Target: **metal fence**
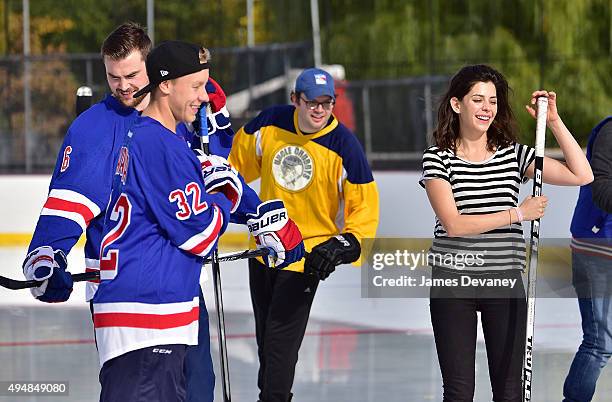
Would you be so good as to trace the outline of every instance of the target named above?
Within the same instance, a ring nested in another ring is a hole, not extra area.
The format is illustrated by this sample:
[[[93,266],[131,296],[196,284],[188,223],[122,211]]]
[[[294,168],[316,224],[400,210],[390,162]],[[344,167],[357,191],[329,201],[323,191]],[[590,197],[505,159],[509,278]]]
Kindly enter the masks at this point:
[[[354,124],[354,131],[363,144],[369,161],[377,169],[394,169],[419,168],[423,151],[428,145],[428,137],[431,133],[436,122],[436,117],[438,100],[448,85],[449,76],[425,76],[387,80],[350,81],[345,90],[353,105],[355,119]]]
[[[107,91],[104,67],[99,54],[54,54],[25,58],[18,56],[0,58],[0,90],[3,101],[0,105],[0,173],[50,173],[55,162],[56,156],[66,131],[74,116],[75,91],[79,86],[86,85],[93,89],[95,101],[101,99]],[[449,78],[442,75],[389,80],[339,81],[337,86],[341,96],[336,110],[340,119],[354,131],[364,146],[369,160],[375,168],[401,168],[417,166],[434,123],[437,97],[444,89]],[[228,103],[232,116],[234,127],[239,127],[266,106],[288,103],[288,91],[292,88],[296,74],[299,70],[312,65],[312,51],[310,42],[259,46],[248,48],[225,48],[211,49],[213,57],[211,75],[220,81],[229,97]],[[24,71],[30,70],[29,85],[24,78]]]
[[[54,165],[58,150],[68,127],[74,117],[76,88],[83,85],[91,86],[94,93],[94,101],[100,100],[108,90],[103,63],[99,54],[54,54],[27,57],[19,56],[0,57],[0,166],[0,173],[49,173]],[[237,117],[246,118],[268,103],[286,102],[285,91],[274,91],[257,99],[249,95],[257,83],[265,82],[271,78],[286,75],[288,71],[312,65],[312,47],[309,42],[256,46],[248,48],[221,48],[211,49],[212,57],[211,75],[219,80],[228,94],[245,93],[245,108]]]

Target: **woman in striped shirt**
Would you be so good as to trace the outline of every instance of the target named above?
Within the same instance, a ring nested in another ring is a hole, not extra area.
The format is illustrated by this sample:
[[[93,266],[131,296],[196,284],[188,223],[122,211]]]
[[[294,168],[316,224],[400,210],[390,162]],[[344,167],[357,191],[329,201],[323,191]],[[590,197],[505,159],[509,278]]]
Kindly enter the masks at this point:
[[[444,389],[444,401],[472,401],[474,396],[477,311],[481,314],[494,401],[520,401],[522,397],[521,375],[526,319],[526,302],[521,276],[525,263],[524,241],[520,221],[542,218],[548,201],[546,197],[528,197],[518,206],[519,185],[534,175],[534,148],[517,143],[517,126],[508,99],[508,83],[499,72],[484,64],[463,67],[452,79],[438,109],[438,123],[433,135],[435,144],[424,152],[421,185],[425,187],[431,205],[436,215],[433,254],[433,278],[451,279],[445,283],[458,284],[449,290],[432,287],[430,305],[432,323]],[[580,147],[562,121],[557,112],[555,92],[542,91],[532,93],[531,105],[535,105],[537,96],[547,96],[549,101],[547,123],[563,152],[566,163],[544,157],[543,182],[559,185],[583,185],[593,180],[592,171]],[[492,283],[515,283],[513,289],[480,286],[462,287],[469,279],[488,280]],[[456,259],[435,259],[436,254],[450,254]],[[535,119],[535,110],[529,104],[526,109]],[[468,254],[478,256],[466,265]]]

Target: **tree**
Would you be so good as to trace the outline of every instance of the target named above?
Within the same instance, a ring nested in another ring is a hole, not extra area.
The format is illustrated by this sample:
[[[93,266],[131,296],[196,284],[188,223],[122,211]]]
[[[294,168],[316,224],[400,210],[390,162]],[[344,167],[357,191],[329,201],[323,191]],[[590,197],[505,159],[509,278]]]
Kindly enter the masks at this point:
[[[59,143],[72,117],[74,106],[74,94],[77,86],[66,62],[58,60],[45,62],[32,62],[30,85],[33,112],[31,125],[38,154],[36,160],[43,163],[54,159]],[[5,164],[10,164],[23,159],[24,145],[24,94],[23,60],[13,60],[0,64],[0,77],[3,77],[4,84],[0,86],[0,97],[4,100],[0,117],[0,130],[14,134],[6,145],[7,152],[2,155]],[[66,49],[61,43],[56,45],[45,41],[46,36],[68,30],[73,26],[69,20],[55,19],[45,16],[31,18],[30,40],[32,56],[47,53],[63,53]],[[21,13],[11,11],[6,15],[9,22],[9,53],[18,54],[23,53],[23,21]]]

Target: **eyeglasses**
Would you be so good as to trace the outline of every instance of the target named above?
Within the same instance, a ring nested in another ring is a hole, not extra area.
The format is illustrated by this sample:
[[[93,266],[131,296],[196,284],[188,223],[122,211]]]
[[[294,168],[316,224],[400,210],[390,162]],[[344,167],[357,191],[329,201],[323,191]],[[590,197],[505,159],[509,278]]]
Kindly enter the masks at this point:
[[[331,110],[331,109],[335,103],[334,100],[324,101],[326,102],[320,102],[307,100],[301,97],[300,98],[305,104],[307,108],[311,110],[316,110],[320,105],[325,110]]]

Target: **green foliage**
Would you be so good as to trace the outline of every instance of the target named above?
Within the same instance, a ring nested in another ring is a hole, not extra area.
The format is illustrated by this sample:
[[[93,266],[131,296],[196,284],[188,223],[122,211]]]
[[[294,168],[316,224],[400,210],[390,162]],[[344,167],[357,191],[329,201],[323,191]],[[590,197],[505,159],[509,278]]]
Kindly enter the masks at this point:
[[[541,87],[558,92],[560,109],[563,119],[583,144],[593,126],[612,111],[611,75],[612,59],[610,0],[501,0],[494,2],[486,0],[422,0],[400,1],[370,0],[330,0],[325,2],[323,20],[324,62],[345,65],[349,79],[389,78],[413,75],[442,74],[450,75],[465,64],[480,63],[490,64],[504,73],[514,91],[513,106],[523,133],[523,140],[531,141],[533,124],[531,117],[523,110],[532,92]]]
[[[326,28],[323,40],[326,44],[326,61],[330,62],[341,61],[349,70],[349,75],[356,78],[391,77],[405,76],[423,69],[419,62],[423,57],[422,48],[419,44],[420,35],[418,22],[413,7],[408,4],[403,7],[385,10],[372,14],[364,10],[360,13],[347,14],[343,19]]]
[[[67,63],[59,60],[44,62],[31,62],[30,88],[34,120],[30,122],[35,137],[61,138],[74,112],[74,95],[77,85]],[[5,62],[0,65],[0,98],[4,100],[0,106],[0,133],[23,133],[25,120],[24,109],[24,76],[21,62]],[[39,14],[31,16],[30,27],[30,48],[33,55],[45,53],[64,53],[66,46],[63,42],[50,40],[71,30],[74,24],[70,19]],[[20,11],[9,7],[1,9],[7,13],[2,15],[3,25],[1,31],[6,44],[4,49],[7,54],[23,53],[23,20]],[[19,136],[19,140],[12,143],[12,154],[18,155],[23,148],[23,136]],[[8,1],[0,4],[7,5]]]
[[[567,124],[583,141],[592,126],[612,110],[611,86],[612,48],[611,6],[609,0],[319,0],[321,32],[324,62],[344,64],[349,79],[369,79],[402,77],[416,75],[450,75],[466,63],[488,63],[502,71],[514,89],[513,105],[523,131],[529,136],[533,126],[523,107],[533,90],[542,87],[557,91],[562,115]],[[98,52],[101,42],[114,27],[127,19],[146,24],[146,0],[36,0],[31,2],[33,53],[56,52]],[[155,0],[155,40],[180,39],[201,43],[209,47],[245,46],[247,41],[246,0]],[[280,0],[254,0],[256,44],[311,40],[310,1]],[[0,46],[1,53],[21,53],[21,0],[0,0],[1,21]]]
[[[146,0],[37,0],[30,2],[30,13],[33,27],[37,18],[45,17],[48,21],[61,20],[70,22],[71,29],[51,32],[43,37],[44,45],[62,43],[70,53],[87,52],[98,52],[102,41],[118,25],[129,20],[147,25]],[[186,40],[203,44],[208,47],[225,47],[246,45],[246,19],[241,20],[246,13],[245,0],[197,0],[163,1],[158,0],[154,2],[155,28],[155,42],[171,39]],[[259,25],[257,37],[263,41],[269,39],[264,25]],[[256,16],[265,12],[262,2],[256,1]],[[12,0],[12,9],[17,15],[21,16],[21,7],[15,7],[16,0]]]

